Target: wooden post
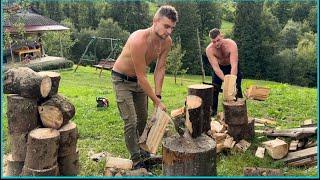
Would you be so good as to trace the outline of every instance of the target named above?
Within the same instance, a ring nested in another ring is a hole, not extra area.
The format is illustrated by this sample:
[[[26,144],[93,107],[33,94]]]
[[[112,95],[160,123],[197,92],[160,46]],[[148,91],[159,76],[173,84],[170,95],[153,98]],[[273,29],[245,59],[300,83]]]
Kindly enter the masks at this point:
[[[46,76],[41,76],[37,73],[31,69],[26,67],[20,67],[18,68],[12,68],[6,71],[4,75],[4,93],[7,94],[18,94],[23,97],[32,98],[44,98],[48,96],[51,89],[52,83],[50,77]]]
[[[49,96],[52,96],[58,93],[59,84],[61,77],[59,73],[51,71],[43,71],[41,72],[37,72],[42,76],[49,76],[52,82],[52,85],[51,90],[49,94]]]
[[[212,85],[198,84],[196,84],[188,86],[188,95],[194,95],[199,97],[202,99],[203,113],[203,122],[202,133],[205,132],[205,133],[212,128],[210,126],[211,119],[210,115],[211,116],[213,96],[213,91],[214,89]]]
[[[163,156],[163,175],[168,176],[217,176],[216,165],[216,144],[214,140],[206,135],[202,134],[202,135],[195,139],[177,135],[170,137],[164,139],[162,152]]]
[[[57,159],[59,142],[59,138],[60,136],[59,131],[49,128],[39,128],[34,130],[33,130],[29,133],[25,163],[24,167],[25,166],[30,169],[39,170],[43,170],[53,168],[57,163]]]
[[[75,108],[73,104],[66,98],[61,95],[57,94],[56,94],[41,104],[38,108],[40,116],[40,118],[42,122],[44,127],[55,128],[53,129],[58,129],[68,123],[71,118],[75,115]]]
[[[76,152],[77,146],[78,132],[76,124],[72,122],[69,122],[69,123],[63,126],[58,130],[60,134],[59,145],[58,153],[58,157],[66,156],[71,154],[75,154]]]

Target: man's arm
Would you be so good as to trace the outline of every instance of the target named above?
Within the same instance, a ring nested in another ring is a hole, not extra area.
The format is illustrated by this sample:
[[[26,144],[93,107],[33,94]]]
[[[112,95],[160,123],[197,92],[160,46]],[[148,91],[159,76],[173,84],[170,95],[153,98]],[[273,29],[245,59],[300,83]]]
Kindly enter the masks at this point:
[[[164,77],[165,73],[166,62],[168,53],[170,51],[172,44],[172,40],[170,39],[166,42],[164,50],[162,51],[158,60],[157,61],[156,67],[154,73],[155,90],[155,94],[157,95],[161,95],[163,82]]]
[[[211,65],[216,75],[223,81],[224,79],[224,74],[220,68],[218,62],[218,61],[215,56],[214,57],[213,50],[211,48],[207,47],[206,50],[206,54]]]
[[[146,67],[146,63],[145,56],[147,48],[146,44],[143,41],[142,35],[136,34],[132,39],[130,43],[129,44],[131,56],[135,71],[138,81],[139,84],[146,94],[148,96],[149,96],[156,106],[157,106],[161,103],[159,98],[157,97],[149,83],[147,79],[146,73],[145,71]]]
[[[237,44],[233,41],[229,43],[231,44],[229,46],[230,52],[230,59],[231,69],[231,73],[229,74],[237,76],[238,70],[238,53]]]

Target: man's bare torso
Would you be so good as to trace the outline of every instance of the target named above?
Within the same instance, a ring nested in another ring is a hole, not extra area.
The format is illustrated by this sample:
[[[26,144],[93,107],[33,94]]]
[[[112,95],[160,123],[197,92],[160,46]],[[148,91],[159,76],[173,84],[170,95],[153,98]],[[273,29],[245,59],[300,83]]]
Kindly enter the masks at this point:
[[[225,66],[225,65],[229,65],[230,63],[230,51],[228,46],[230,45],[229,42],[233,40],[228,39],[224,39],[224,41],[220,48],[217,49],[217,48],[212,45],[212,43],[211,42],[210,48],[212,49],[213,53],[213,54],[216,58],[217,59],[219,64]]]
[[[125,74],[129,76],[135,76],[135,71],[133,61],[132,63],[131,53],[135,53],[136,52],[131,52],[130,48],[135,35],[138,35],[142,37],[143,44],[145,44],[145,47],[140,47],[145,49],[143,52],[145,53],[144,57],[145,57],[146,70],[152,61],[157,60],[166,47],[168,43],[167,42],[170,37],[165,40],[160,40],[156,42],[151,42],[150,38],[150,33],[149,29],[145,29],[141,30],[138,30],[131,34],[126,43],[121,53],[117,59],[114,65],[113,70],[117,71],[117,72]],[[143,59],[140,60],[143,61]]]

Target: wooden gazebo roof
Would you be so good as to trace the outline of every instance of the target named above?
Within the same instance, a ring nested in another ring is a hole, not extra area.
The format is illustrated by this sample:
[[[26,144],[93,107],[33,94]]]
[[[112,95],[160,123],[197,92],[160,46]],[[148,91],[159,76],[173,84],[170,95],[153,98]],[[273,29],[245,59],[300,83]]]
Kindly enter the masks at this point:
[[[5,32],[16,33],[17,31],[15,27],[14,28],[14,23],[19,21],[25,24],[24,28],[27,34],[28,33],[38,33],[44,31],[61,31],[70,29],[66,27],[61,25],[57,22],[51,19],[41,15],[35,13],[27,12],[18,12],[18,13],[10,15],[4,22],[4,26]]]

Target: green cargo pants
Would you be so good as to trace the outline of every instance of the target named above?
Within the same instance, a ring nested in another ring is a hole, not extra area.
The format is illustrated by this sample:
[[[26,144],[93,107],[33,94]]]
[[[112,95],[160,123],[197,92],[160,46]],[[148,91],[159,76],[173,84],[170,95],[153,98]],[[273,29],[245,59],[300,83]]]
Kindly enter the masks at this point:
[[[141,160],[140,149],[138,143],[139,138],[143,132],[146,124],[148,114],[147,110],[148,106],[147,97],[142,88],[138,84],[137,82],[128,81],[116,76],[112,75],[113,88],[116,94],[116,99],[119,112],[121,117],[124,121],[124,128],[125,140],[126,146],[129,151],[131,155],[131,160],[135,162]]]

